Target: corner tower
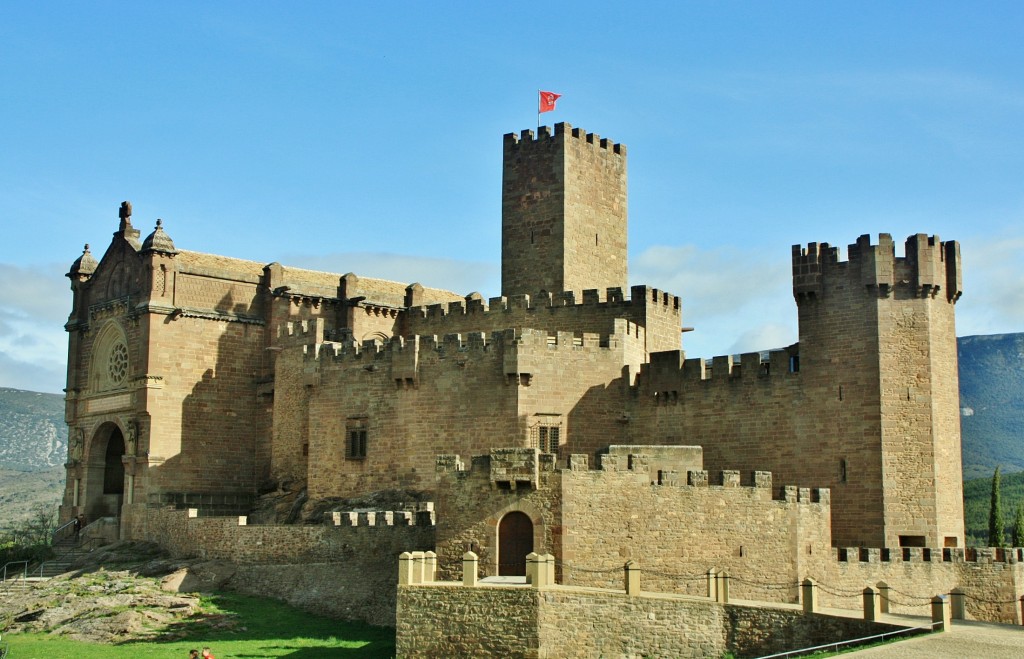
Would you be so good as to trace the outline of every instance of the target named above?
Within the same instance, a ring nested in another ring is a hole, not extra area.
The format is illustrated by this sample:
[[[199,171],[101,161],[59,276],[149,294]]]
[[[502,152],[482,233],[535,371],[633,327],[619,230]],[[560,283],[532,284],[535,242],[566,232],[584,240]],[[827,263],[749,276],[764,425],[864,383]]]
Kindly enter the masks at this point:
[[[839,261],[838,250],[826,244],[793,247],[794,294],[798,305],[800,336],[800,372],[806,392],[815,399],[819,411],[808,430],[809,443],[799,462],[811,477],[832,474],[833,501],[843,501],[845,505],[833,507],[833,538],[841,546],[964,547],[957,355],[953,306],[962,294],[959,244],[919,233],[906,239],[904,257],[897,257],[891,235],[881,233],[877,246],[865,235],[848,248],[849,261]]]
[[[531,130],[504,135],[502,199],[502,295],[526,294],[534,295],[540,291],[555,292],[618,287],[627,291],[627,228],[626,147],[565,123],[558,123],[553,132],[546,126],[539,128],[537,135]]]

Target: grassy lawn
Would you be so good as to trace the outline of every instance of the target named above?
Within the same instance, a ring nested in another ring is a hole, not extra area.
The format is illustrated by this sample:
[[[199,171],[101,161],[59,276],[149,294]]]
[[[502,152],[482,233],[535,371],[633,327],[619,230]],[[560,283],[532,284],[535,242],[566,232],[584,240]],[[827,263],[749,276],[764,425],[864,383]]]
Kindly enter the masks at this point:
[[[217,659],[276,657],[288,657],[292,659],[394,657],[395,637],[393,629],[338,621],[305,613],[276,601],[224,593],[204,599],[203,614],[171,627],[166,634],[166,640],[105,645],[75,641],[44,634],[3,634],[3,640],[10,643],[10,659],[143,659],[148,658],[187,659],[189,649],[209,646]]]

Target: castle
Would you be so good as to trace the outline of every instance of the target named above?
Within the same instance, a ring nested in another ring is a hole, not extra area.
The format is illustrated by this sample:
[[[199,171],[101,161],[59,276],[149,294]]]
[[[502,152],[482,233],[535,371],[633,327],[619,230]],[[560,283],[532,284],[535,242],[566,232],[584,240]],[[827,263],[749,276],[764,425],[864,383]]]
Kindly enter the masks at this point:
[[[66,328],[70,336],[66,418],[71,434],[62,517],[115,518],[120,538],[159,538],[162,508],[193,507],[199,515],[246,512],[259,493],[279,488],[304,489],[312,502],[387,490],[417,491],[437,500],[438,552],[453,558],[469,547],[480,553],[487,574],[522,573],[525,553],[544,547],[562,560],[587,541],[586,471],[620,471],[648,486],[706,484],[764,491],[728,503],[737,510],[777,505],[827,504],[813,523],[819,556],[833,547],[931,548],[962,556],[964,544],[954,306],[961,293],[959,246],[924,234],[908,237],[900,257],[890,236],[857,239],[843,261],[837,248],[815,243],[792,248],[793,286],[799,317],[799,344],[770,352],[689,360],[683,351],[681,298],[652,287],[627,285],[626,147],[564,123],[503,137],[501,296],[486,298],[351,274],[339,275],[179,250],[159,220],[145,240],[133,225],[131,204],[121,204],[119,228],[99,262],[87,248],[68,273],[75,298]],[[466,465],[477,456],[492,456],[484,489],[471,486]],[[756,545],[759,531],[734,529],[736,547]],[[498,473],[494,456],[506,449],[519,457]],[[558,505],[527,504],[541,492],[557,492]],[[557,487],[540,486],[547,473],[563,473]]]

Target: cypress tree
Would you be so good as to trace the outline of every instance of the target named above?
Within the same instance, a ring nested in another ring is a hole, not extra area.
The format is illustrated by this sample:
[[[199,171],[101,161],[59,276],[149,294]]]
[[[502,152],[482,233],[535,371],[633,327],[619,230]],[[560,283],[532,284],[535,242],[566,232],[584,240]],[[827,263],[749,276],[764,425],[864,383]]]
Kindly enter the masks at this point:
[[[1013,534],[1013,547],[1024,547],[1024,499],[1018,503],[1018,505],[1015,520],[1015,524]]]
[[[1005,524],[1001,507],[1000,480],[1000,471],[998,465],[993,474],[989,522],[989,529],[988,538],[990,547],[1003,547],[1005,544]]]

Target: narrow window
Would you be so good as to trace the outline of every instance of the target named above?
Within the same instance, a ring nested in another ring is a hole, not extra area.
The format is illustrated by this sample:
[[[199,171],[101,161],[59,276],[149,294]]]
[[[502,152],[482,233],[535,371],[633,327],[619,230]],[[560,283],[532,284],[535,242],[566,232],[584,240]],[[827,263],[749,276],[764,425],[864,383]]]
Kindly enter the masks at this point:
[[[345,454],[347,459],[359,460],[367,458],[367,453],[368,423],[366,418],[348,418],[346,433],[346,441]]]
[[[847,468],[847,462],[845,459],[841,459],[839,463],[839,482],[846,483],[848,475]]]

